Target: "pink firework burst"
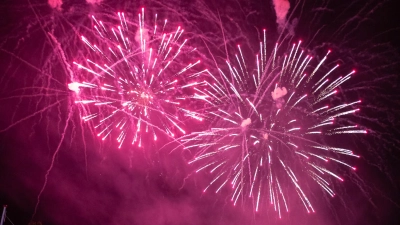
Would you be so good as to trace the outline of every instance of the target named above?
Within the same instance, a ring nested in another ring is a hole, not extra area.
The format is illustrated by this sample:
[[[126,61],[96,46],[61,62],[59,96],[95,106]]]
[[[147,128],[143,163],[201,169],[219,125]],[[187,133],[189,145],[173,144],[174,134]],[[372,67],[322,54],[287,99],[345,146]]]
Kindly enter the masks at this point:
[[[82,42],[86,45],[89,52],[86,60],[72,63],[76,66],[73,82],[68,85],[69,89],[75,92],[75,103],[84,108],[85,114],[81,118],[86,122],[91,122],[98,136],[103,140],[110,137],[117,140],[119,149],[126,142],[142,147],[150,141],[156,141],[161,133],[173,138],[185,133],[183,121],[188,117],[201,120],[200,116],[186,107],[188,100],[197,96],[193,88],[203,83],[195,81],[203,71],[198,70],[200,60],[193,60],[196,49],[188,45],[188,40],[183,38],[185,32],[180,26],[173,30],[168,30],[168,23],[166,19],[159,24],[157,13],[149,26],[145,21],[144,8],[138,15],[137,23],[127,20],[124,13],[117,13],[117,20],[104,22],[92,15],[93,27],[93,32],[89,33],[89,37],[81,36]]]
[[[307,212],[315,212],[308,190],[309,183],[314,183],[329,195],[333,197],[335,193],[331,185],[334,179],[343,181],[342,177],[335,170],[338,165],[354,170],[356,169],[346,161],[346,157],[359,157],[350,150],[329,144],[332,140],[332,135],[342,135],[339,137],[349,139],[354,133],[368,133],[350,120],[352,115],[359,110],[353,107],[362,101],[356,100],[346,104],[337,93],[356,71],[341,74],[337,72],[338,64],[323,73],[321,67],[328,57],[330,51],[318,62],[313,65],[311,56],[301,49],[301,41],[293,45],[285,55],[280,56],[278,43],[273,49],[267,58],[266,35],[264,30],[264,37],[260,45],[259,53],[256,57],[255,69],[250,71],[239,45],[234,63],[227,61],[225,69],[219,67],[216,75],[208,72],[207,86],[201,91],[208,106],[205,110],[205,116],[212,124],[208,130],[194,133],[181,138],[187,149],[195,149],[195,157],[188,163],[196,166],[196,172],[207,171],[215,176],[204,190],[205,191],[214,186],[216,193],[228,187],[232,189],[231,200],[234,205],[246,198],[250,198],[256,212],[263,205],[271,205],[281,218],[283,211],[290,211],[289,196],[293,193],[299,197]]]

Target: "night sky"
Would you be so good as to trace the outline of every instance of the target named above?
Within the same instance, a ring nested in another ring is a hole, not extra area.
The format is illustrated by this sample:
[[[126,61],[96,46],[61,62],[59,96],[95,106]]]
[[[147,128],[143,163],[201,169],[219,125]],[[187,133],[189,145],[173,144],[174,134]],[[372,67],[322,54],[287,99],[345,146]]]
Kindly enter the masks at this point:
[[[225,59],[225,45],[232,50],[238,42],[243,45],[244,53],[250,61],[257,50],[262,29],[267,28],[269,35],[268,45],[273,45],[280,32],[271,0],[231,0],[209,1],[205,0],[105,1],[100,4],[89,4],[82,0],[65,0],[60,9],[52,9],[45,1],[3,0],[0,5],[0,204],[8,204],[6,224],[28,224],[34,214],[33,221],[40,221],[44,224],[113,224],[164,225],[186,224],[203,225],[276,224],[287,225],[314,224],[334,225],[341,224],[400,224],[400,142],[399,121],[400,96],[398,89],[400,70],[400,31],[397,1],[361,0],[350,1],[326,0],[291,0],[286,33],[293,34],[293,40],[303,40],[310,53],[321,54],[327,49],[333,49],[332,57],[343,63],[345,69],[357,68],[358,75],[350,87],[350,96],[361,98],[364,102],[356,121],[369,128],[369,134],[341,141],[363,157],[352,162],[357,168],[357,173],[345,173],[345,181],[334,187],[339,196],[328,198],[319,188],[311,187],[316,213],[308,214],[297,199],[290,212],[279,219],[271,207],[266,207],[256,214],[250,204],[231,205],[229,189],[220,193],[202,192],[213,177],[203,173],[193,174],[194,169],[186,164],[193,154],[176,147],[174,143],[164,146],[170,139],[161,137],[157,144],[149,143],[142,148],[124,147],[120,149],[111,141],[101,142],[87,125],[81,123],[79,111],[72,99],[72,92],[68,90],[69,76],[62,58],[69,62],[82,55],[78,33],[90,32],[89,14],[107,15],[121,10],[136,15],[142,6],[152,13],[157,12],[169,19],[173,25],[182,25],[190,36],[190,43],[203,52],[204,64],[211,63],[210,51],[218,59]],[[187,129],[194,130],[205,125],[194,123]],[[58,37],[59,46],[52,41],[51,36]],[[221,32],[221,25],[224,30],[225,40]],[[43,192],[38,200],[39,193],[44,186]],[[35,207],[38,202],[38,208],[34,216]],[[66,55],[60,54],[60,47]]]

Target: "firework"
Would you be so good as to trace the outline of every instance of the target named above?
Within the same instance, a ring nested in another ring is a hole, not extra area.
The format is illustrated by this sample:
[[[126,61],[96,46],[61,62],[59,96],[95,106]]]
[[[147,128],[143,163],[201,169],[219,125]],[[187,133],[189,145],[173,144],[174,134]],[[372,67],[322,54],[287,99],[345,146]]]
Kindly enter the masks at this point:
[[[290,48],[286,55],[280,56],[278,43],[267,57],[266,36],[264,29],[264,38],[260,44],[259,55],[257,55],[255,68],[252,72],[246,63],[240,46],[233,62],[227,61],[225,69],[218,68],[218,76],[207,71],[209,77],[206,88],[199,90],[204,96],[204,101],[207,105],[205,115],[212,125],[208,130],[187,135],[181,140],[189,150],[195,149],[197,153],[189,163],[196,166],[196,172],[207,171],[215,176],[204,191],[213,187],[216,193],[229,186],[232,190],[231,200],[234,205],[245,198],[251,198],[256,212],[263,205],[271,204],[281,218],[283,211],[289,211],[290,205],[288,201],[288,193],[297,193],[307,212],[315,211],[307,192],[304,188],[311,180],[331,196],[335,195],[332,185],[332,178],[344,181],[332,168],[333,163],[355,170],[356,168],[343,161],[341,156],[358,157],[350,150],[328,145],[330,135],[362,133],[367,131],[360,128],[350,120],[352,114],[359,110],[354,107],[362,101],[344,103],[338,93],[339,87],[351,78],[355,71],[342,75],[337,72],[338,64],[323,74],[320,68],[326,60],[330,51],[314,66],[312,58],[301,47],[301,40]]]
[[[138,24],[127,20],[124,13],[118,13],[115,23],[101,21],[92,15],[93,31],[89,37],[81,36],[83,42],[90,52],[86,61],[72,63],[78,68],[75,80],[68,85],[69,89],[76,92],[76,103],[85,108],[86,115],[82,116],[83,121],[92,121],[98,135],[102,140],[115,135],[119,148],[127,141],[142,148],[144,142],[143,138],[156,141],[160,134],[165,134],[170,137],[186,133],[182,122],[187,117],[202,120],[198,115],[185,107],[185,101],[191,98],[196,98],[192,88],[202,84],[195,81],[203,71],[195,70],[200,60],[191,61],[194,57],[190,55],[197,49],[187,46],[187,40],[182,38],[184,31],[180,26],[168,32],[167,19],[159,23],[157,13],[149,26],[145,22],[144,8],[138,15]]]

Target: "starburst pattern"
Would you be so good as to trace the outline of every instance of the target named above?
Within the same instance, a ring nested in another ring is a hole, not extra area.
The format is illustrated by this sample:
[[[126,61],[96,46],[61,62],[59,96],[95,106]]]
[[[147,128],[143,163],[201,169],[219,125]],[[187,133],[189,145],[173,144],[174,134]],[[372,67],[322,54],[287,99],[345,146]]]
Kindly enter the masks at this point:
[[[93,25],[93,33],[89,34],[90,37],[81,36],[83,43],[88,47],[89,53],[86,62],[73,62],[78,69],[74,81],[68,85],[69,89],[76,92],[76,98],[75,102],[85,108],[87,114],[81,117],[85,121],[92,121],[98,135],[102,140],[115,135],[120,148],[126,141],[141,147],[152,139],[156,141],[160,134],[165,134],[170,137],[186,133],[183,122],[187,117],[202,120],[198,115],[187,108],[185,103],[191,98],[197,98],[192,88],[200,84],[195,80],[203,71],[196,70],[201,60],[193,60],[193,53],[196,49],[188,45],[188,40],[182,38],[184,31],[180,26],[174,30],[168,31],[167,20],[159,24],[156,13],[152,26],[145,24],[144,8],[138,15],[138,23],[127,21],[124,13],[118,13],[118,20],[103,22],[92,15]],[[146,141],[141,140],[147,137]]]
[[[259,53],[256,57],[256,63],[254,72],[249,69],[239,45],[234,62],[226,61],[226,68],[218,68],[218,75],[208,72],[209,78],[206,88],[201,91],[208,106],[205,110],[206,117],[212,124],[208,130],[193,133],[181,139],[187,149],[196,151],[195,157],[188,163],[196,166],[196,172],[207,171],[214,174],[214,178],[204,190],[205,191],[214,185],[216,194],[228,186],[232,189],[231,201],[236,205],[241,198],[250,197],[253,201],[255,211],[259,211],[261,205],[271,204],[281,218],[283,210],[289,211],[288,193],[296,193],[304,205],[307,212],[315,211],[307,192],[303,187],[312,180],[331,196],[335,195],[331,185],[331,178],[343,181],[342,177],[336,173],[332,164],[348,167],[352,170],[357,169],[344,161],[342,156],[359,157],[350,150],[333,146],[328,143],[331,135],[346,134],[339,138],[349,138],[350,134],[368,132],[351,121],[351,115],[360,110],[354,107],[362,101],[355,100],[346,104],[338,94],[339,88],[355,74],[354,70],[342,75],[338,71],[339,64],[324,73],[321,67],[328,58],[330,51],[313,67],[313,57],[307,54],[301,47],[301,41],[293,45],[285,55],[280,56],[278,43],[267,58],[266,34],[264,29],[264,38],[260,45]]]

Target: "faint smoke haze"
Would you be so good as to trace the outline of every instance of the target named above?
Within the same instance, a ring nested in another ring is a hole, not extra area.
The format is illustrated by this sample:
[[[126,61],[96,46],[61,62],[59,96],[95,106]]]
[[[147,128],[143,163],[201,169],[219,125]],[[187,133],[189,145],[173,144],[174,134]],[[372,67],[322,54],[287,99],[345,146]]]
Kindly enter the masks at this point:
[[[62,1],[63,0],[48,0],[48,3],[51,8],[59,10],[61,9]]]
[[[85,0],[88,2],[86,3],[94,4],[98,4],[102,2],[102,0]]]
[[[48,4],[52,9],[61,10],[61,5],[62,7],[63,1],[61,0],[48,0]],[[87,3],[92,4],[99,4],[103,1],[101,0],[86,0]]]
[[[273,3],[277,19],[276,22],[278,25],[279,30],[283,30],[285,26],[286,21],[286,17],[290,8],[290,4],[288,0],[273,0]]]

